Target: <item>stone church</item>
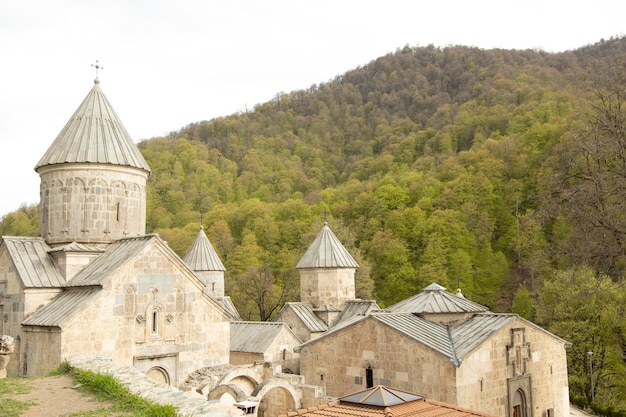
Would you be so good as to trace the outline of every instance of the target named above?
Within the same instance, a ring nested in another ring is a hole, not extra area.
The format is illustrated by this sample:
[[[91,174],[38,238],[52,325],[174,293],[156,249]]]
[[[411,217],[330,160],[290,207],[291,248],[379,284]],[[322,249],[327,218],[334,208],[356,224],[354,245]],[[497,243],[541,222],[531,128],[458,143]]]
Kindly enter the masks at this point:
[[[103,354],[122,365],[134,366],[157,380],[180,387],[189,375],[208,368],[207,377],[191,387],[215,400],[228,391],[234,400],[259,400],[275,386],[281,385],[284,397],[268,396],[267,404],[282,402],[288,410],[319,405],[329,397],[337,397],[377,385],[393,387],[485,413],[513,417],[569,416],[569,409],[565,341],[514,314],[498,314],[434,284],[410,298],[382,311],[374,300],[355,300],[355,271],[359,266],[325,223],[297,266],[301,278],[300,301],[285,304],[273,324],[242,323],[236,310],[224,292],[224,266],[201,228],[184,259],[179,258],[158,235],[145,235],[146,207],[146,184],[150,169],[95,80],[95,85],[35,167],[40,177],[40,237],[2,237],[0,244],[0,333],[14,337],[15,350],[7,369],[10,376],[43,376],[66,358],[83,354]],[[253,360],[257,366],[232,370],[230,360],[238,366]],[[293,374],[280,376],[287,366]]]
[[[332,327],[322,335],[299,346],[301,366],[300,371],[308,383],[324,385],[327,395],[334,397],[365,387],[383,385],[418,393],[432,399],[469,408],[494,415],[534,417],[569,416],[569,403],[566,352],[569,343],[515,314],[492,313],[485,307],[448,292],[438,284],[431,284],[423,292],[381,311],[374,311],[364,315],[356,315]]]
[[[74,355],[100,353],[109,356],[117,363],[134,366],[146,372],[155,379],[177,386],[188,374],[201,367],[229,363],[229,321],[239,317],[224,292],[224,268],[203,231],[199,233],[183,262],[158,235],[145,235],[146,211],[146,182],[151,170],[103,93],[96,78],[92,89],[35,167],[40,177],[40,237],[2,237],[0,251],[0,333],[12,336],[15,341],[15,351],[8,366],[8,374],[14,376],[37,376],[46,374],[66,358]]]

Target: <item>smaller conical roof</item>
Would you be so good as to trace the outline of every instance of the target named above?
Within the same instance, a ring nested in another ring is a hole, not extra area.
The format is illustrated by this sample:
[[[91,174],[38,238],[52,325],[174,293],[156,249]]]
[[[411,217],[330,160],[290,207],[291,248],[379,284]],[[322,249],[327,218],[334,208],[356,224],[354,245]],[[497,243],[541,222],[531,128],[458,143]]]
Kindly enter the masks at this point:
[[[193,271],[224,271],[226,270],[217,253],[214,249],[204,231],[202,225],[197,236],[183,260]]]
[[[422,292],[399,302],[385,309],[386,312],[423,314],[424,313],[475,313],[488,311],[488,308],[459,296],[447,292],[445,287],[435,283],[428,285]]]
[[[425,398],[418,395],[379,385],[338,399],[342,402],[347,402],[384,407],[405,403],[417,400],[421,400]]]
[[[99,80],[95,79],[91,90],[35,167],[35,170],[48,165],[71,163],[87,163],[119,165],[133,167],[150,172],[150,168],[120,120],[99,86]]]
[[[358,268],[359,266],[353,258],[330,229],[325,221],[323,227],[311,245],[296,266],[297,269],[306,268]]]

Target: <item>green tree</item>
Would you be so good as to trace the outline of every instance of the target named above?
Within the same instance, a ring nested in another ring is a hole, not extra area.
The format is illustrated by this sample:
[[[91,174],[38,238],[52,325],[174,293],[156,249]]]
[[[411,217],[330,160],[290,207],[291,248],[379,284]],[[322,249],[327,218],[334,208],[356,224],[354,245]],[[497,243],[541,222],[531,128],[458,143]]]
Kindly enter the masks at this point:
[[[39,233],[39,218],[38,205],[22,205],[18,210],[4,215],[0,220],[0,236],[4,235],[19,236],[37,236]]]
[[[524,287],[520,286],[516,292],[513,301],[512,312],[517,314],[522,317],[528,320],[531,320],[533,315],[534,303],[531,293]]]
[[[624,343],[623,336],[626,330],[626,316],[624,306],[626,295],[624,286],[614,283],[607,275],[598,275],[590,267],[573,267],[563,271],[555,271],[553,275],[545,280],[544,286],[539,292],[539,299],[536,305],[537,319],[539,323],[555,334],[572,343],[567,356],[570,392],[577,395],[585,395],[590,400],[589,356],[586,352],[593,352],[595,398],[600,403],[623,408],[626,404],[626,364],[624,360]]]
[[[553,152],[546,165],[547,171],[544,177],[546,188],[542,202],[542,210],[550,218],[564,216],[571,225],[571,232],[563,248],[567,253],[571,263],[587,264],[616,278],[622,279],[626,265],[626,181],[626,87],[624,74],[609,81],[608,85],[596,89],[593,98],[580,118],[577,126],[565,136]]]

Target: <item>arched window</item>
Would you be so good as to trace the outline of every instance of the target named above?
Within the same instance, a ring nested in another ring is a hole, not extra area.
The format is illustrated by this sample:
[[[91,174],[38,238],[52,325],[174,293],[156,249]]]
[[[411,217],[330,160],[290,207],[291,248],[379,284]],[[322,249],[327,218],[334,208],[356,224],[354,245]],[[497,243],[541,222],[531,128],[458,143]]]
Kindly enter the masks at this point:
[[[152,311],[151,320],[151,330],[153,334],[158,334],[159,327],[158,324],[159,316],[158,311],[159,310],[155,309]]]

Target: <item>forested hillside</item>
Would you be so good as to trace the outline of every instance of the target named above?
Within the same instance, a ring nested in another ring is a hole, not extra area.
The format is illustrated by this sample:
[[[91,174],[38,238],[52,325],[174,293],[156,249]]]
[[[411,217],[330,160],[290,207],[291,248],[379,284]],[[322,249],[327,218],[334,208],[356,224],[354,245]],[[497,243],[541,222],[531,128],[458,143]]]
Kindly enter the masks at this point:
[[[298,276],[295,266],[325,220],[361,266],[357,274],[357,294],[385,306],[410,296],[435,281],[452,291],[460,286],[465,296],[496,311],[515,311],[574,343],[569,355],[572,394],[590,396],[586,351],[595,351],[596,397],[608,404],[624,405],[626,394],[624,355],[626,332],[624,274],[626,266],[626,178],[625,93],[626,38],[618,38],[557,54],[533,50],[484,50],[462,46],[440,47],[405,47],[327,82],[298,91],[277,94],[272,100],[240,114],[192,124],[165,137],[142,141],[139,146],[153,171],[149,181],[147,231],[160,233],[180,255],[184,255],[202,223],[227,268],[227,289],[245,319],[271,319],[285,301],[298,300]],[[37,215],[31,206],[7,215],[0,226],[1,234],[36,234]]]

